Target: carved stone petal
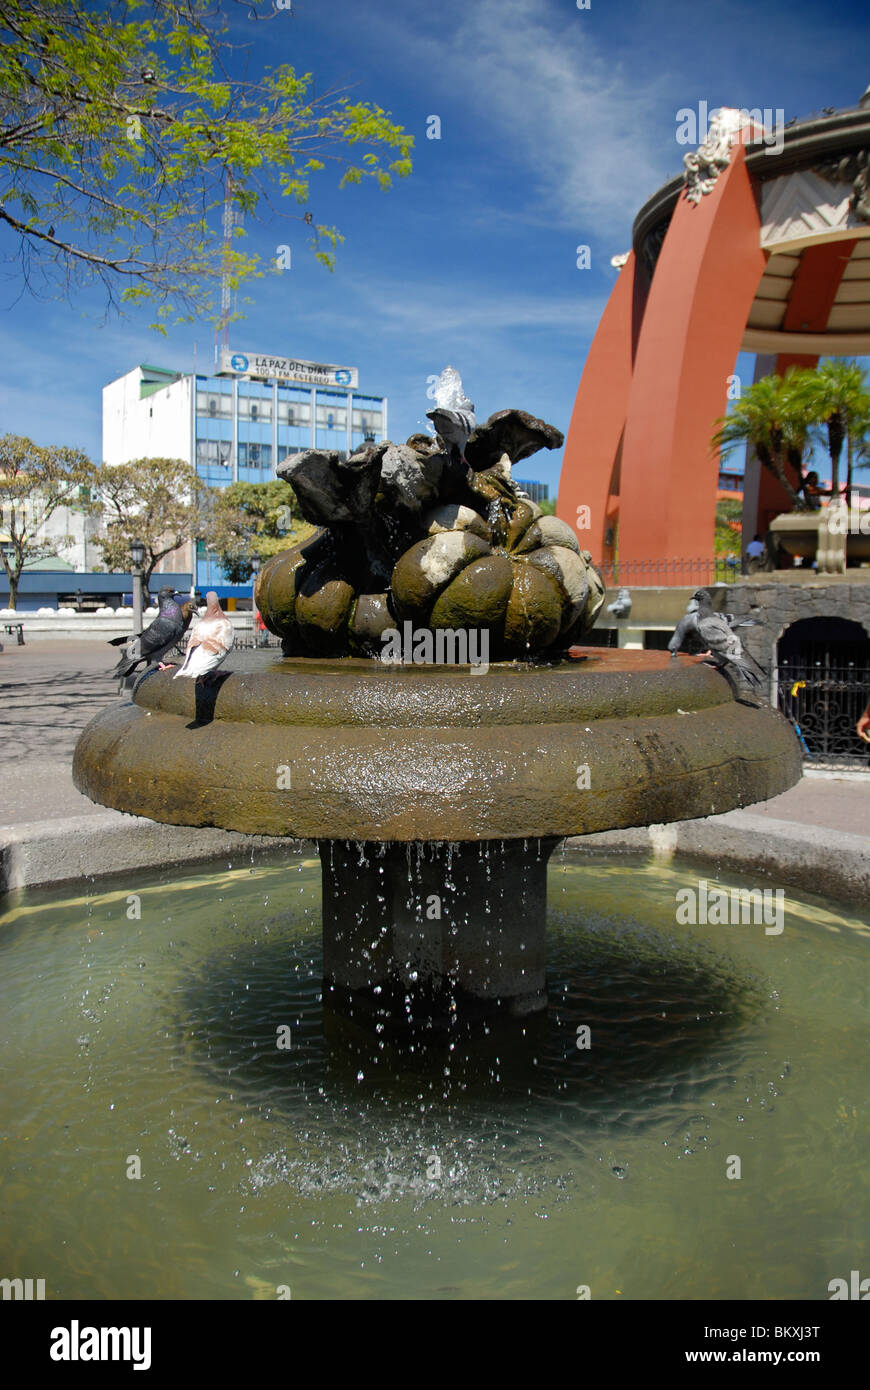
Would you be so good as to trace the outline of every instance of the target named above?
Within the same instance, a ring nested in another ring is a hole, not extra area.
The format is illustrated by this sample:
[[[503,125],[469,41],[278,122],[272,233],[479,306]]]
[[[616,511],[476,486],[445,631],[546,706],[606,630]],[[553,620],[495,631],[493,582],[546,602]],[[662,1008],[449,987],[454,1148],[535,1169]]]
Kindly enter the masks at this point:
[[[382,457],[380,488],[387,512],[397,507],[417,516],[424,508],[432,507],[439,500],[440,488],[447,460],[443,454],[437,453],[425,455],[406,445],[389,444]]]
[[[554,427],[524,411],[513,409],[507,409],[495,413],[482,425],[477,426],[469,438],[465,448],[465,459],[476,472],[495,466],[506,452],[513,465],[543,448],[552,449],[560,447],[564,442],[564,435]]]
[[[294,488],[303,518],[313,524],[327,526],[334,523],[358,522],[371,514],[380,479],[383,448],[374,448],[343,461],[336,451],[306,450],[283,461],[278,467],[277,474]]]

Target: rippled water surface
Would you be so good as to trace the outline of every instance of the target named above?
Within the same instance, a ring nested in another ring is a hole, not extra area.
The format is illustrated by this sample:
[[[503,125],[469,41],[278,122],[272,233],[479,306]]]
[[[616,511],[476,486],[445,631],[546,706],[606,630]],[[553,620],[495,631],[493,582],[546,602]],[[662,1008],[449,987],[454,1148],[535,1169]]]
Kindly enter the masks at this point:
[[[320,1003],[319,863],[309,858],[219,868],[163,882],[159,874],[9,898],[0,933],[2,1096],[0,1103],[0,1277],[44,1277],[48,1298],[276,1298],[279,1287],[299,1298],[573,1298],[582,1284],[597,1298],[828,1298],[828,1281],[868,1264],[868,1102],[870,919],[787,895],[781,936],[757,927],[682,926],[675,923],[675,893],[704,877],[732,886],[752,886],[729,871],[555,856],[549,876],[549,1010],[546,1017],[475,1038],[399,1046],[336,1021]],[[591,1047],[576,1046],[582,1025],[591,1029]],[[290,1047],[278,1049],[279,1030],[289,1028]]]

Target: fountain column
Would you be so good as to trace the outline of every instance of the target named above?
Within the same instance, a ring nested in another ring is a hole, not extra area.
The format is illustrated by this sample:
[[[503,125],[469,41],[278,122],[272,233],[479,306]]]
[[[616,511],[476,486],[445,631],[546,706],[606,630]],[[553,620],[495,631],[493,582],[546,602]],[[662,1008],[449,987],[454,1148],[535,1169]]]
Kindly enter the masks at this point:
[[[443,1026],[455,1018],[474,1018],[500,1013],[521,1017],[546,1008],[546,876],[548,860],[559,839],[553,838],[447,843],[393,843],[318,841],[322,865],[325,1001],[344,1012],[365,1017],[373,1012],[399,1025],[409,1022]]]

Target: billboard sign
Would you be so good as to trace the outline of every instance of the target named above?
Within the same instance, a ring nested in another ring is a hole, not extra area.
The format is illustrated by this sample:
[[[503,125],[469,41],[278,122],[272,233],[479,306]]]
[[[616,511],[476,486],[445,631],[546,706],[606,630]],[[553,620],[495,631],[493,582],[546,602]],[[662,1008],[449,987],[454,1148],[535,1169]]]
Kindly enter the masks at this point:
[[[358,388],[358,369],[291,358],[269,356],[222,349],[220,356],[219,374],[285,380],[323,387]]]

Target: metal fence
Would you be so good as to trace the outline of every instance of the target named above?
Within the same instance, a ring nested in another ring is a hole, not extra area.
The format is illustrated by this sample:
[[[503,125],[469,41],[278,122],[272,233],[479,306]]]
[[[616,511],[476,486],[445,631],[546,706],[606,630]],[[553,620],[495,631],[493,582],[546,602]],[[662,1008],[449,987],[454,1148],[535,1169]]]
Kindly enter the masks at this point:
[[[870,662],[867,658],[850,661],[822,649],[817,656],[783,659],[776,669],[778,705],[780,709],[793,723],[801,743],[805,763],[811,766],[823,766],[870,772],[870,747],[859,739],[856,733],[856,724],[870,697]]]
[[[741,567],[739,558],[728,560],[724,557],[708,558],[604,562],[598,566],[608,587],[622,586],[699,587],[720,583],[733,583],[741,578]]]
[[[250,623],[235,627],[234,647],[244,649],[281,649],[281,639],[270,631],[263,631],[256,627],[252,618]]]

